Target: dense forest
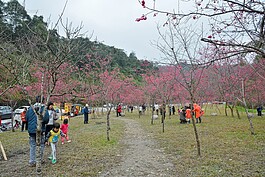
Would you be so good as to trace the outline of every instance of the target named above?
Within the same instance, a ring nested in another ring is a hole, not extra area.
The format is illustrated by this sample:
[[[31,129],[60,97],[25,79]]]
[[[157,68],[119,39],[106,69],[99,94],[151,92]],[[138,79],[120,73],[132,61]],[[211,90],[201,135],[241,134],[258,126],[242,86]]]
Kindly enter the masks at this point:
[[[30,82],[35,82],[35,78],[33,77],[33,73],[28,71],[30,65],[41,65],[47,62],[53,63],[54,69],[59,69],[62,64],[67,64],[73,68],[77,67],[81,73],[76,74],[72,74],[69,77],[76,79],[84,74],[81,70],[90,72],[90,70],[96,71],[99,73],[106,69],[109,71],[117,70],[125,76],[133,79],[136,84],[140,84],[142,80],[141,74],[143,74],[150,70],[157,70],[157,64],[150,61],[137,59],[135,52],[133,52],[128,55],[121,49],[106,45],[97,41],[91,41],[91,39],[80,33],[81,27],[72,30],[70,26],[64,26],[65,35],[63,36],[59,34],[55,27],[50,29],[48,23],[44,21],[42,16],[33,15],[33,17],[29,16],[24,7],[17,0],[12,0],[7,2],[0,1],[0,38],[1,42],[0,57],[0,65],[1,69],[0,72],[1,80],[0,85],[2,89],[2,95],[7,91],[10,92],[9,88],[19,84],[27,84]],[[11,98],[4,98],[3,95],[0,100],[4,102]]]
[[[27,12],[21,4],[15,0],[11,1],[7,2],[0,1],[0,28],[1,32],[0,37],[2,43],[11,44],[19,50],[24,50],[25,54],[32,56],[30,49],[21,48],[21,44],[23,40],[24,45],[33,40],[37,36],[42,38],[37,40],[39,40],[37,45],[38,51],[44,54],[46,50],[41,43],[46,42],[49,46],[49,50],[55,53],[59,50],[56,45],[60,44],[61,46],[65,43],[78,44],[78,46],[72,52],[71,57],[68,56],[67,59],[70,62],[75,62],[77,66],[82,67],[82,64],[87,64],[88,62],[86,56],[90,56],[90,61],[96,59],[99,57],[104,58],[108,58],[111,60],[109,64],[110,65],[109,69],[112,70],[115,68],[119,68],[121,72],[127,76],[130,76],[139,81],[141,80],[140,74],[145,73],[145,69],[155,69],[157,65],[150,61],[145,60],[141,60],[137,58],[135,53],[133,52],[128,55],[125,53],[123,49],[119,49],[112,46],[108,46],[104,44],[97,41],[91,41],[91,39],[80,34],[77,36],[70,36],[64,37],[59,34],[56,29],[49,29],[48,26],[50,25],[43,21],[43,17],[35,15],[32,17],[29,16]],[[68,31],[65,35],[71,35],[70,33],[74,31]],[[4,57],[3,52],[1,57]],[[44,41],[48,39],[49,37],[49,41]]]

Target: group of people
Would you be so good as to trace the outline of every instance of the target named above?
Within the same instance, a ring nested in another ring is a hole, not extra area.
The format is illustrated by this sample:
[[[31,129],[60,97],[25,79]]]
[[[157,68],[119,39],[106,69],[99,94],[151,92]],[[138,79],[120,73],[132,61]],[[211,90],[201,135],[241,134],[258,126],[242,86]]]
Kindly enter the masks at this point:
[[[182,124],[186,123],[190,123],[193,115],[195,116],[196,122],[197,123],[201,123],[202,121],[202,117],[204,113],[203,109],[197,104],[196,103],[192,105],[194,106],[189,105],[184,107],[185,108],[178,109],[179,119],[180,117],[180,123]],[[156,114],[157,116],[160,112],[160,115],[163,115],[164,113],[164,119],[166,116],[166,105],[164,104],[163,103],[160,107],[156,102],[153,107],[153,110]],[[169,115],[175,115],[176,110],[174,105],[170,105],[168,106],[169,110]]]
[[[134,106],[132,105],[128,105],[127,108],[128,112],[134,113],[133,112]]]
[[[204,114],[204,110],[202,109],[201,108],[198,104],[194,103],[193,106],[189,105],[190,106],[186,106],[180,110],[178,110],[180,119],[180,122],[181,124],[190,123],[193,115],[195,116],[196,122],[197,123],[201,123],[202,121],[202,117]]]
[[[41,148],[41,155],[40,153],[42,163],[44,162],[43,158],[43,154],[45,145],[52,147],[51,148],[51,155],[49,158],[52,162],[54,165],[56,162],[56,150],[60,136],[63,145],[66,138],[67,142],[71,142],[68,135],[68,119],[64,119],[62,126],[61,124],[55,121],[59,118],[58,117],[54,109],[53,108],[53,103],[51,102],[47,104],[47,109],[45,109],[45,105],[38,103],[37,102],[34,106],[30,106],[28,110],[26,111],[25,118],[28,125],[29,142],[30,146],[30,154],[29,165],[32,166],[36,166],[36,151],[37,143],[36,141],[37,131],[38,115],[42,113],[41,136],[40,144]]]

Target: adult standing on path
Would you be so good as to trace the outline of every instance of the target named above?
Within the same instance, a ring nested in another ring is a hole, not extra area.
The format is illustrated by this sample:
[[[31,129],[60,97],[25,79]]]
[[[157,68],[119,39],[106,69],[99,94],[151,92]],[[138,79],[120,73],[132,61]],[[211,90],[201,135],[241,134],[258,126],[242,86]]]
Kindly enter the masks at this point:
[[[170,160],[170,156],[167,156],[161,149],[157,143],[151,136],[151,135],[144,131],[136,120],[128,119],[125,118],[120,120],[125,122],[125,135],[122,141],[120,142],[122,146],[126,147],[122,153],[122,157],[120,163],[117,165],[113,166],[113,168],[105,172],[100,175],[102,177],[137,177],[141,176],[156,177],[160,176],[167,177],[174,177],[178,176],[175,168],[173,164]]]
[[[89,114],[88,116],[89,112],[88,104],[86,104],[83,111],[84,115],[84,124],[88,124],[88,123]]]
[[[54,111],[53,105],[55,105],[51,102],[50,101],[47,105],[47,111],[49,115],[49,121],[46,126],[46,130],[45,135],[46,137],[47,135],[53,128],[54,120],[55,122],[58,118],[58,117],[55,110]]]
[[[36,139],[37,121],[37,116],[35,112],[36,111],[37,112],[39,111],[41,115],[44,110],[44,106],[42,106],[39,104],[35,104],[34,109],[33,106],[31,106],[26,113],[26,120],[28,124],[29,143],[30,145],[30,153],[29,166],[33,166],[32,167],[36,166]],[[45,127],[49,120],[49,116],[47,111],[46,111],[43,117],[41,131],[41,160],[42,158],[44,149],[45,133]],[[35,109],[35,111],[33,110]]]

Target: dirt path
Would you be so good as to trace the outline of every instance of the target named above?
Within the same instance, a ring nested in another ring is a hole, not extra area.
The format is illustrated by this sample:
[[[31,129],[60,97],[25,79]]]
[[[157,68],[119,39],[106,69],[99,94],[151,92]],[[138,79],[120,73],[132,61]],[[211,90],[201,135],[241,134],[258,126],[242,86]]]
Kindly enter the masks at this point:
[[[127,119],[123,118],[126,124],[125,138],[121,142],[126,148],[125,152],[123,152],[122,157],[121,163],[116,166],[108,171],[102,174],[101,177],[113,176],[118,177],[142,177],[140,176],[149,177],[161,177],[159,176],[168,177],[178,176],[174,166],[163,152],[164,151],[160,150],[156,142],[152,138],[152,137],[145,132],[135,120]]]

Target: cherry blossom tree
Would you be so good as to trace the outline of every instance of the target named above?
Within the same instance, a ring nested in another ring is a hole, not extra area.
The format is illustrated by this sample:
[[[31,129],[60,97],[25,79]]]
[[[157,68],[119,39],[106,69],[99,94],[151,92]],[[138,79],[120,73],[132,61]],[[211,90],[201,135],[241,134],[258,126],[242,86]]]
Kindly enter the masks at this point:
[[[120,70],[116,69],[112,71],[104,71],[103,73],[99,74],[99,82],[97,86],[97,88],[98,92],[94,95],[93,94],[93,99],[101,97],[105,103],[113,103],[108,107],[107,118],[107,139],[109,142],[110,138],[110,114],[113,107],[113,104],[116,105],[123,103],[127,95],[126,89],[127,90],[129,86],[130,88],[130,81],[123,77],[123,75],[118,71]]]
[[[161,52],[164,56],[163,61],[175,67],[175,72],[174,80],[175,84],[180,85],[188,94],[188,99],[190,104],[197,103],[201,99],[198,95],[198,90],[203,74],[203,72],[206,66],[204,64],[205,59],[200,55],[200,51],[201,51],[205,48],[200,41],[202,33],[200,33],[188,25],[182,28],[179,28],[173,24],[169,23],[166,25],[167,29],[163,32],[158,26],[158,31],[161,39],[157,43],[157,47]],[[192,121],[196,140],[197,144],[198,155],[201,155],[200,143],[198,134],[197,129],[195,123],[194,117],[192,117]]]
[[[152,15],[155,17],[161,14],[166,14],[165,24],[171,23],[175,25],[181,25],[183,21],[192,23],[195,21],[207,21],[209,26],[208,31],[205,35],[201,37],[201,40],[208,43],[214,44],[217,48],[221,46],[226,47],[231,47],[231,49],[228,57],[236,55],[244,55],[253,53],[257,56],[265,57],[265,17],[264,12],[265,6],[262,0],[203,0],[189,1],[176,0],[175,4],[176,8],[169,7],[168,9],[163,8],[164,1],[162,5],[160,1],[142,0],[138,0],[140,4],[147,12],[140,18],[136,19],[136,21],[147,20],[148,16]]]

